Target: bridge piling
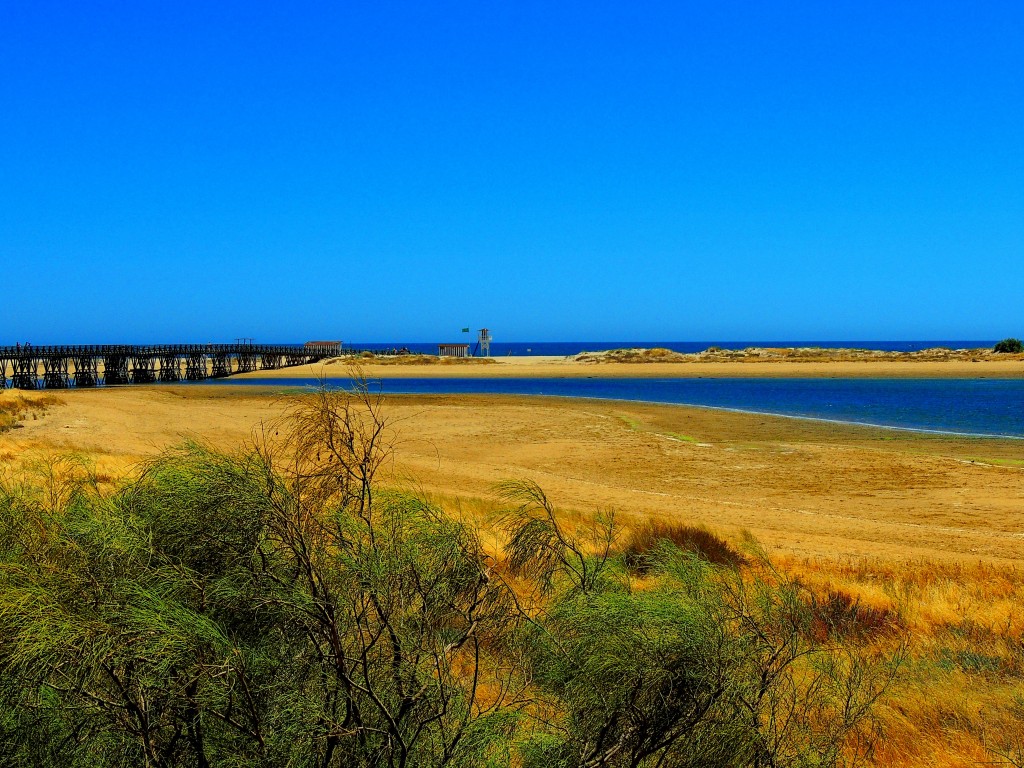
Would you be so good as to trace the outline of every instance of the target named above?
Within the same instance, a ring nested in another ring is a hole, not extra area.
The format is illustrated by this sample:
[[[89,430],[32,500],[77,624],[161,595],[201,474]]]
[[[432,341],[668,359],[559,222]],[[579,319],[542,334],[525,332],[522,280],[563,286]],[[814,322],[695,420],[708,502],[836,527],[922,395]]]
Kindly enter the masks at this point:
[[[42,359],[44,369],[43,386],[49,389],[64,389],[70,387],[70,380],[68,368],[69,361],[66,356],[45,355]]]
[[[161,354],[160,361],[159,381],[163,382],[176,382],[181,381],[180,358],[177,354],[165,352]]]
[[[304,345],[257,345],[248,343],[229,345],[102,345],[32,347],[28,346],[0,346],[0,388],[37,389],[57,389],[160,382],[195,381],[230,376],[234,373],[268,370],[314,362],[338,353],[338,343],[308,343]]]
[[[123,353],[113,352],[108,354],[104,355],[103,360],[104,374],[103,375],[104,383],[108,385],[118,385],[127,384],[131,382],[128,369],[128,357]]]
[[[86,354],[78,354],[73,357],[74,372],[73,377],[75,387],[94,387],[98,385],[99,381],[99,376],[97,358],[94,356]]]
[[[24,355],[14,360],[14,368],[12,376],[12,387],[18,389],[33,390],[38,388],[38,370],[39,362],[34,356],[28,355]]]
[[[256,370],[257,356],[251,352],[243,350],[239,352],[237,357],[238,363],[238,372],[241,373],[252,372]]]
[[[137,384],[145,384],[154,382],[156,379],[155,359],[153,356],[144,354],[140,355],[136,354],[131,357],[132,366],[131,375],[131,382]]]
[[[211,375],[212,378],[223,378],[231,375],[232,371],[230,352],[216,352],[211,357],[212,366]]]
[[[187,381],[198,381],[206,379],[208,375],[206,353],[199,351],[191,351],[186,357],[186,370],[185,377]]]

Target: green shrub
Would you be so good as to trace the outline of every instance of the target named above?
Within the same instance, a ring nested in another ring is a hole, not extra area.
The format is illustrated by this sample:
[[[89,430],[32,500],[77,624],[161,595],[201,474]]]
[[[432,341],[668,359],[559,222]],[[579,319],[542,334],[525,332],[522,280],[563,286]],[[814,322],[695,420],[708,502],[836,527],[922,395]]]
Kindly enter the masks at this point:
[[[1019,339],[1010,337],[999,341],[994,347],[993,351],[996,353],[1002,353],[1019,354],[1024,353],[1024,343]]]
[[[798,585],[714,565],[690,552],[693,537],[665,535],[644,553],[651,580],[635,591],[612,552],[618,533],[612,517],[599,517],[569,531],[541,489],[530,483],[505,483],[508,568],[520,579],[511,590],[472,528],[413,496],[380,488],[375,475],[388,455],[387,429],[376,400],[363,389],[351,394],[321,392],[303,402],[279,430],[287,437],[232,456],[191,443],[154,461],[134,480],[107,497],[76,463],[52,462],[36,481],[0,486],[0,766],[383,766],[394,767],[556,766],[635,767],[835,765],[843,754],[868,749],[870,710],[893,672],[847,650],[816,644],[808,602]]]
[[[538,581],[546,595],[516,637],[523,662],[538,691],[540,717],[522,727],[520,754],[524,768],[594,766],[621,768],[637,766],[832,766],[871,746],[872,735],[871,708],[891,682],[900,661],[881,665],[868,654],[819,644],[810,631],[814,620],[805,589],[771,572],[767,578],[712,564],[662,537],[646,561],[654,583],[633,591],[629,580],[615,577],[615,560],[608,555],[616,536],[613,518],[598,519],[593,526],[567,530],[546,497],[534,484],[504,485],[504,496],[520,504],[508,514],[510,567]]]
[[[414,497],[376,490],[373,475],[385,450],[381,419],[372,400],[325,395],[299,409],[286,452],[269,444],[234,457],[191,444],[152,463],[139,479],[108,499],[81,483],[59,508],[45,510],[41,491],[5,489],[0,504],[0,765],[112,765],[477,766],[507,752],[517,710],[508,701],[510,667],[493,653],[519,617],[502,582],[490,577],[487,557],[473,531]]]

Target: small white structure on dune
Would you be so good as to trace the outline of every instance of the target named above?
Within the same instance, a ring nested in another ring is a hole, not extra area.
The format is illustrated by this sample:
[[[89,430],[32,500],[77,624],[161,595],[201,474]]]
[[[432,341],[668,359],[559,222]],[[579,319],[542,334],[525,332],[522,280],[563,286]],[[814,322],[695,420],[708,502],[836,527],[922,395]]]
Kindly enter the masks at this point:
[[[492,338],[489,330],[485,328],[479,330],[478,341],[479,350],[481,356],[486,357],[490,356],[490,346]]]

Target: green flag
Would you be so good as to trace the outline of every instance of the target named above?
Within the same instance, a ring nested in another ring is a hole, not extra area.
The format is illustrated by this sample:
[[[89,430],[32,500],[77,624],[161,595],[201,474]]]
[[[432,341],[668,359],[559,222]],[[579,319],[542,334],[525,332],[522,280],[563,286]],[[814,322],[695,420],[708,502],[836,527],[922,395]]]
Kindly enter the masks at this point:
[[[467,328],[463,328],[462,331],[464,333],[468,333],[470,332],[470,328],[466,327]]]

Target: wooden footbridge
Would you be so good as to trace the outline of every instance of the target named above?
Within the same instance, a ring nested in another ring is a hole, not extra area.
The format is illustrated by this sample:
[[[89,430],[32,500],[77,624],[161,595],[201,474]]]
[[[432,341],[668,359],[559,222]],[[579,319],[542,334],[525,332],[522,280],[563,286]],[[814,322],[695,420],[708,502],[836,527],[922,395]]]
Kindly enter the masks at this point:
[[[0,347],[0,388],[35,389],[59,389],[105,385],[144,384],[158,382],[200,381],[211,378],[224,378],[234,374],[306,364],[340,354],[340,343],[325,342],[300,345],[214,344],[41,346],[21,345]]]

